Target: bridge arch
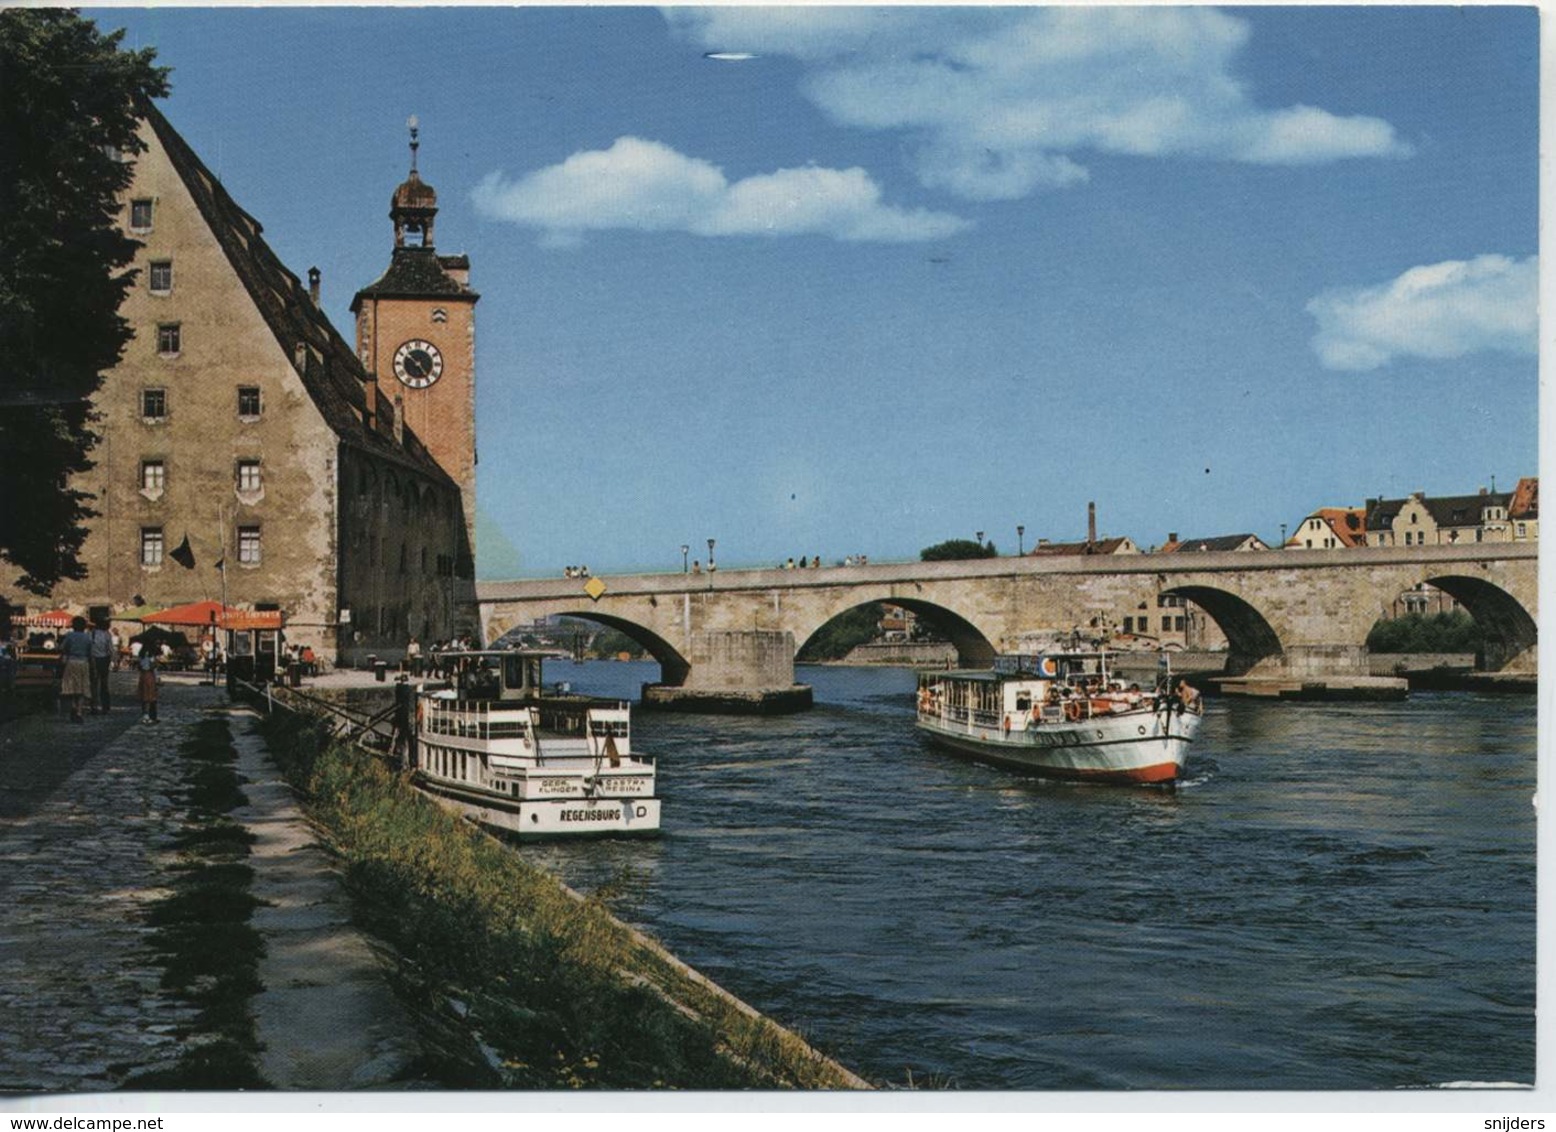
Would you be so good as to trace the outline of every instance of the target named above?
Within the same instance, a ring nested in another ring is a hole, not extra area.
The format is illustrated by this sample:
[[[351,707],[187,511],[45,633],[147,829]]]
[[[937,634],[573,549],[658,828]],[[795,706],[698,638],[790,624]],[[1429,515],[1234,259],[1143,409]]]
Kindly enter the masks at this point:
[[[661,671],[660,683],[677,686],[684,684],[690,669],[690,663],[682,653],[657,633],[631,620],[602,613],[593,609],[580,608],[559,610],[553,615],[592,622],[617,630],[644,647],[653,659],[659,663]],[[492,635],[492,639],[499,639],[507,630]]]
[[[998,651],[987,635],[970,621],[950,609],[926,600],[886,594],[852,602],[847,606],[830,610],[824,620],[810,628],[803,639],[797,639],[797,653],[803,651],[806,645],[831,622],[853,610],[879,603],[890,604],[910,611],[932,630],[955,647],[961,664],[972,668],[992,665]]]
[[[1537,642],[1537,624],[1519,599],[1495,583],[1470,575],[1451,575],[1429,576],[1425,582],[1450,595],[1470,614],[1484,634],[1483,652],[1475,658],[1477,668],[1484,671],[1498,671],[1525,653],[1531,653]]]
[[[1226,675],[1243,675],[1263,660],[1282,655],[1283,647],[1279,635],[1260,611],[1241,596],[1221,588],[1198,584],[1184,584],[1162,589],[1161,594],[1180,596],[1198,605],[1217,625],[1228,640],[1229,650],[1225,670]]]

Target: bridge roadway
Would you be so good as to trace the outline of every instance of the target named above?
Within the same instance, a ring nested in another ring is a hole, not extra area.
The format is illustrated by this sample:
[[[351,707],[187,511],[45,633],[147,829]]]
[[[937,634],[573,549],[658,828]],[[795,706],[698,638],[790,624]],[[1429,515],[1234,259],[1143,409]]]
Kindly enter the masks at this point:
[[[862,604],[883,600],[909,609],[955,645],[964,664],[985,664],[1032,633],[1085,629],[1097,618],[1144,608],[1157,615],[1157,596],[1184,596],[1214,620],[1230,642],[1226,674],[1320,677],[1365,674],[1367,633],[1404,592],[1426,582],[1453,596],[1484,629],[1488,645],[1479,661],[1482,670],[1534,671],[1538,588],[1537,545],[1524,543],[1481,543],[1472,545],[1098,556],[1020,557],[786,570],[770,569],[479,582],[476,593],[485,640],[494,641],[512,627],[558,614],[585,618],[619,629],[642,644],[660,664],[663,684],[707,692],[772,690],[793,686],[793,658],[799,647],[832,618]],[[596,599],[585,588],[596,579],[605,587]]]

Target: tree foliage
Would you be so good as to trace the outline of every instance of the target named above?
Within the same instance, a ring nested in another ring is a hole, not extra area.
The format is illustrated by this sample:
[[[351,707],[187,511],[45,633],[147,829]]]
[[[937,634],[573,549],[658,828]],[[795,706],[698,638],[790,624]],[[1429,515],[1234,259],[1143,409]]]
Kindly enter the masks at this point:
[[[856,647],[875,639],[880,634],[879,623],[884,614],[882,603],[869,603],[846,611],[824,624],[798,651],[796,661],[811,662],[842,659]]]
[[[989,558],[996,557],[998,553],[992,542],[980,543],[974,540],[962,539],[951,539],[922,549],[920,553],[921,562]]]
[[[1477,653],[1483,645],[1483,634],[1479,626],[1470,615],[1462,610],[1452,610],[1428,616],[1417,613],[1377,622],[1369,633],[1366,644],[1369,651],[1381,653]]]
[[[138,105],[167,93],[166,69],[153,65],[154,50],[121,51],[122,31],[104,35],[91,22],[71,9],[0,9],[0,217],[0,404],[0,553],[22,572],[18,585],[45,594],[59,579],[83,577],[79,556],[92,496],[69,485],[71,476],[92,468],[90,453],[97,440],[90,399],[134,333],[118,311],[136,272],[126,269],[139,245],[121,232],[119,195],[130,183],[134,166],[124,159],[144,149],[136,135]]]

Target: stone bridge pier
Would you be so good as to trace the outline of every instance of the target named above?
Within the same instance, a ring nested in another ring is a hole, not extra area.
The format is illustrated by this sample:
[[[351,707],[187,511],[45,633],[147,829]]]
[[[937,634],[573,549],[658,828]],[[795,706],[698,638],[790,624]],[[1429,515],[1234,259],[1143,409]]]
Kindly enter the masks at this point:
[[[644,685],[642,701],[645,708],[723,713],[770,714],[797,711],[812,706],[812,688],[795,682],[794,663],[797,647],[792,632],[772,630],[716,630],[691,633],[688,643],[689,668],[680,684],[665,682]]]

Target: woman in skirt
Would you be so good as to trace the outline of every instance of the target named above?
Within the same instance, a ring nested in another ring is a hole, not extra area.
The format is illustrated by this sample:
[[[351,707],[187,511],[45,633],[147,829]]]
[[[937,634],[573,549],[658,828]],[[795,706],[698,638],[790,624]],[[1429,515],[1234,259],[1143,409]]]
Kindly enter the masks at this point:
[[[138,684],[137,695],[142,708],[142,723],[154,724],[158,722],[157,651],[145,646],[135,660],[138,671]]]
[[[63,663],[60,694],[69,706],[72,722],[83,723],[82,700],[91,694],[90,658],[91,654],[91,637],[86,631],[87,621],[79,616],[73,619],[71,632],[65,634],[59,645]]]

